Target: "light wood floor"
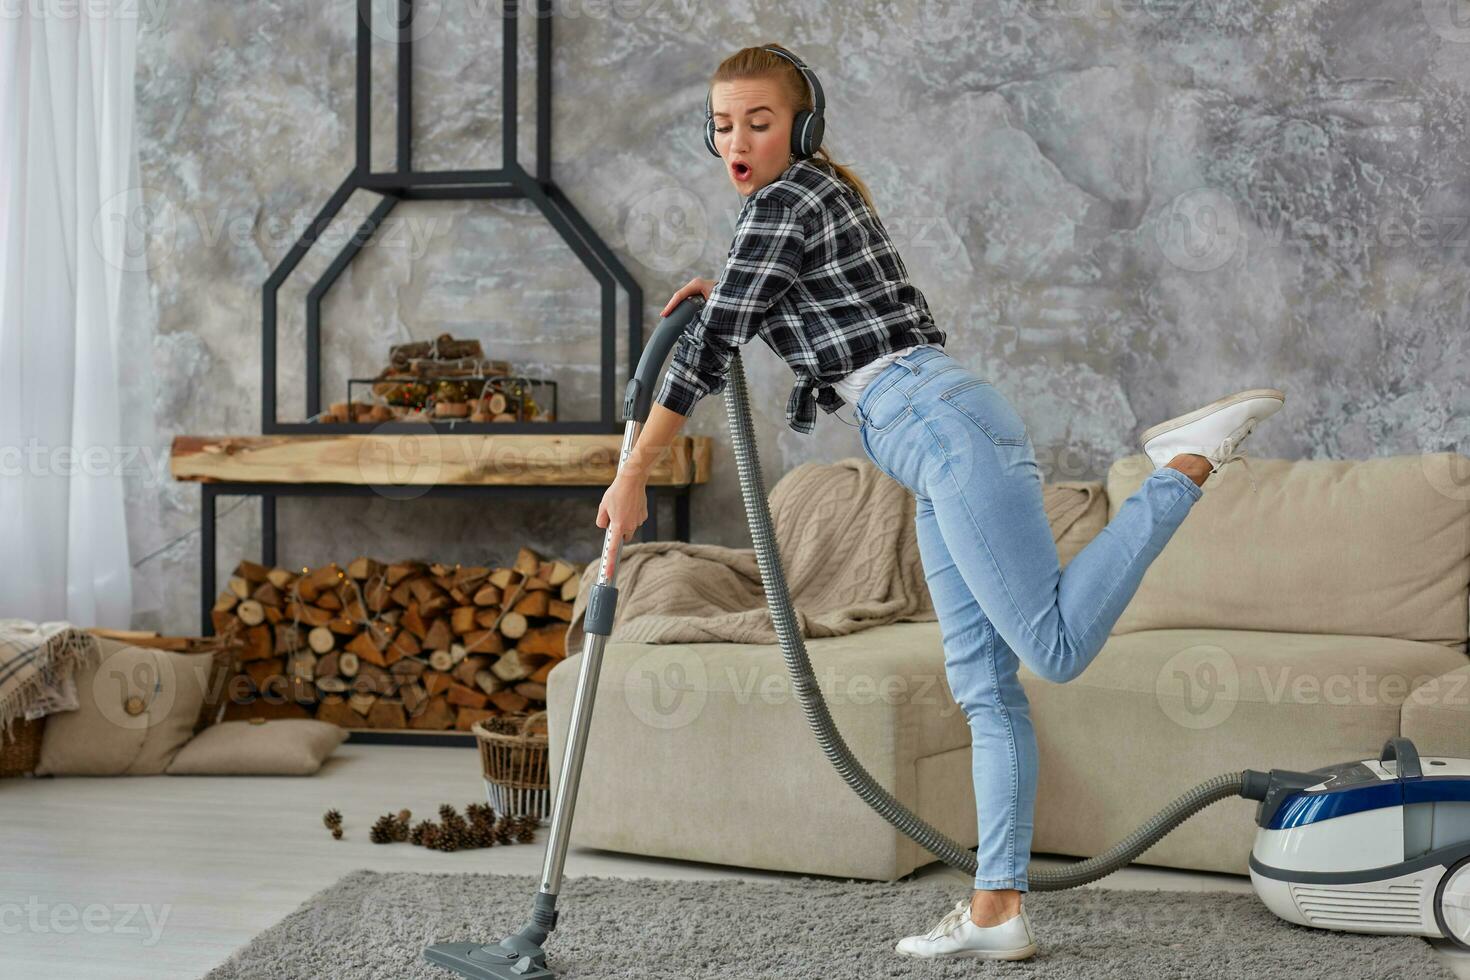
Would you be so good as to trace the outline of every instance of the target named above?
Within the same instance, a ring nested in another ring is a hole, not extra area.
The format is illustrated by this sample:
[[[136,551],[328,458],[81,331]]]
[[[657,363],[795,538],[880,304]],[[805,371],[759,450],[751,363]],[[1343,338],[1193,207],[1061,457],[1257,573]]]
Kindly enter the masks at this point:
[[[476,749],[362,745],[345,743],[317,776],[304,778],[167,777],[12,779],[0,781],[0,979],[159,980],[200,976],[315,893],[354,869],[540,874],[544,842],[455,853],[373,845],[367,840],[370,823],[381,813],[407,806],[417,819],[436,818],[437,805],[484,799]],[[566,861],[567,876],[641,876],[664,878],[788,877],[779,874],[573,848]],[[1105,887],[1251,890],[1247,877],[1132,867],[1107,877]],[[334,842],[321,823],[321,813],[334,806],[345,814],[347,839]],[[1470,978],[1470,957],[1438,940],[1434,944],[1459,977]],[[968,877],[937,862],[919,874],[952,876],[961,895]]]

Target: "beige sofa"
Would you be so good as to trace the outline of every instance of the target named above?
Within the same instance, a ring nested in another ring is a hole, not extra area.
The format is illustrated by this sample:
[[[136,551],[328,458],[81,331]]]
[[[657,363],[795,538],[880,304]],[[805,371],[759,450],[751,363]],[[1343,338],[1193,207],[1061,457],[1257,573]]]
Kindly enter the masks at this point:
[[[1239,462],[1219,476],[1151,568],[1100,655],[1078,679],[1060,686],[1021,669],[1039,742],[1040,768],[1032,852],[1088,857],[1113,844],[1178,794],[1213,775],[1244,768],[1305,770],[1340,761],[1375,758],[1386,737],[1412,737],[1422,753],[1470,757],[1470,459],[1452,452],[1346,461],[1249,459],[1260,492],[1253,494]],[[719,643],[655,645],[610,642],[606,648],[571,838],[572,845],[754,868],[890,881],[935,860],[866,806],[824,757],[790,688],[779,646]],[[966,847],[977,844],[968,723],[948,693],[939,624],[903,622],[805,643],[833,717],[858,760],[904,804]],[[1252,801],[1234,798],[1210,806],[1143,854],[1141,863],[1244,874],[1255,829]],[[550,673],[552,783],[558,778],[581,653]],[[1105,480],[1110,518],[1152,469],[1144,456],[1118,459]]]

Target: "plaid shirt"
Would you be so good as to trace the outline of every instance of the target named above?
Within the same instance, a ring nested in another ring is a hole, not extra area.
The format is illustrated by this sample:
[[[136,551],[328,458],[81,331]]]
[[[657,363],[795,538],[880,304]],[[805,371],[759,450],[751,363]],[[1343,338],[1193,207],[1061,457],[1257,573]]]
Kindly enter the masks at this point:
[[[805,434],[814,430],[817,404],[830,414],[845,402],[830,385],[885,353],[918,344],[942,346],[947,336],[935,324],[922,293],[908,281],[908,273],[882,222],[855,191],[825,168],[806,159],[792,164],[779,178],[749,196],[742,207],[725,269],[700,314],[677,341],[656,402],[686,417],[702,396],[723,391],[733,350],[758,335],[790,365],[797,378],[785,409],[789,426]]]

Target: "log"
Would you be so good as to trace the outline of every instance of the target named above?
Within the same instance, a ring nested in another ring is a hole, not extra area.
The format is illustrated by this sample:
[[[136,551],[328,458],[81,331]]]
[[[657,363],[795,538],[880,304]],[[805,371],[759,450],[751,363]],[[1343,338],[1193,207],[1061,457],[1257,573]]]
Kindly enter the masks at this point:
[[[500,653],[505,649],[503,641],[499,633],[492,629],[485,629],[476,631],[465,635],[463,644],[467,653],[493,654]]]
[[[374,641],[370,631],[363,631],[347,644],[346,650],[359,656],[362,660],[380,667],[386,667],[390,664],[387,659]]]
[[[517,639],[524,635],[529,627],[525,616],[513,611],[504,613],[499,624],[499,632],[509,639]]]
[[[405,561],[391,564],[387,569],[386,580],[388,586],[393,587],[397,585],[407,578],[424,573],[426,569],[425,563],[418,561]]]
[[[497,715],[498,712],[487,709],[479,709],[468,707],[462,707],[457,710],[455,726],[456,730],[469,731],[475,723]]]
[[[271,627],[259,625],[248,628],[245,632],[245,641],[238,658],[243,662],[268,658],[273,655],[271,639]]]
[[[319,678],[339,676],[339,660],[344,655],[337,651],[333,651],[320,657],[317,661],[315,675]]]
[[[354,677],[359,673],[360,667],[360,660],[356,654],[349,652],[342,652],[339,657],[338,664],[338,672],[345,677]]]
[[[551,586],[560,586],[575,574],[576,570],[574,566],[561,560],[554,560],[552,564],[552,568],[545,577]]]
[[[292,656],[288,663],[288,672],[291,676],[308,682],[314,680],[318,657],[312,653],[301,653]]]
[[[551,600],[548,605],[548,616],[568,622],[573,618],[574,607],[574,603],[561,600]]]
[[[384,652],[389,665],[405,657],[410,657],[419,654],[422,648],[412,632],[405,630],[399,630]]]
[[[531,701],[545,702],[547,698],[546,684],[527,680],[516,684],[512,690]]]
[[[524,654],[544,654],[559,658],[565,656],[566,644],[566,635],[569,629],[570,623],[555,623],[529,630],[517,640],[516,648]]]
[[[282,622],[273,626],[275,651],[281,653],[290,653],[298,651],[307,645],[305,633],[297,625]]]
[[[427,693],[431,695],[437,695],[445,692],[453,681],[452,676],[448,673],[431,671],[425,673],[421,679]]]
[[[479,588],[473,596],[473,603],[478,606],[499,605],[503,593],[501,588],[494,584],[486,584]]]
[[[490,696],[489,700],[497,706],[503,713],[513,714],[523,711],[530,702],[527,698],[511,690],[503,690]]]
[[[262,604],[252,599],[246,599],[237,606],[235,613],[242,622],[249,626],[254,626],[263,622],[265,618],[264,608]]]
[[[251,587],[249,582],[241,576],[236,575],[230,577],[227,583],[227,590],[241,600],[250,598]]]
[[[350,690],[355,693],[390,694],[397,690],[397,685],[396,681],[389,672],[369,663],[362,663],[357,675],[350,680],[349,685]]]
[[[352,694],[347,701],[352,709],[365,717],[378,701],[378,694],[360,692]]]
[[[429,666],[434,670],[444,672],[449,671],[453,665],[452,654],[447,650],[435,650],[430,653],[429,658]]]
[[[481,670],[486,668],[489,663],[488,658],[479,656],[469,656],[450,672],[453,678],[466,686],[475,686],[475,675]]]
[[[213,611],[220,611],[227,612],[233,609],[240,600],[233,592],[227,590],[219,594],[213,607]]]
[[[284,668],[284,658],[278,657],[271,657],[266,659],[256,660],[245,664],[245,671],[258,691],[264,691],[271,679],[280,676]]]
[[[366,722],[370,727],[386,729],[401,729],[407,727],[407,719],[403,704],[397,700],[385,699],[379,699],[366,714]]]
[[[336,638],[334,633],[326,627],[314,627],[308,635],[308,644],[312,650],[318,654],[325,654],[333,650],[336,644]]]
[[[342,727],[353,728],[365,727],[366,719],[354,710],[346,700],[334,701],[324,699],[317,707],[315,716],[317,719],[333,723]]]
[[[309,627],[324,626],[328,624],[333,617],[331,611],[319,608],[296,599],[292,599],[288,601],[287,612],[288,617]]]
[[[266,581],[257,586],[250,598],[264,606],[280,607],[283,603],[283,597],[280,591],[270,582]]]
[[[421,685],[414,683],[400,687],[400,695],[405,711],[411,716],[416,715],[429,699],[425,690]]]
[[[531,674],[532,669],[522,658],[516,650],[510,650],[501,655],[490,667],[491,671],[498,677],[507,682],[513,682],[525,679]]]
[[[462,635],[474,631],[476,624],[476,616],[479,611],[477,607],[472,605],[466,605],[455,608],[450,615],[450,628],[454,634]],[[449,644],[438,646],[426,644],[434,649],[448,649]]]
[[[538,573],[542,559],[534,550],[527,546],[522,546],[519,550],[513,568],[525,578],[532,578]]]
[[[390,668],[390,673],[399,680],[400,684],[417,679],[425,672],[427,666],[423,661],[413,657],[408,657],[394,663]]]
[[[512,612],[526,617],[546,617],[549,603],[549,594],[545,591],[531,591],[523,595],[512,608]]]
[[[454,708],[449,705],[444,695],[428,696],[421,709],[408,720],[409,727],[414,729],[435,730],[451,729],[455,726],[456,713]]]
[[[420,614],[419,604],[416,599],[410,598],[406,609],[400,618],[399,624],[421,640],[427,635],[428,626]]]
[[[435,621],[423,638],[423,648],[433,650],[447,650],[452,644],[455,638],[447,617],[441,617]],[[473,611],[474,607],[464,607]]]
[[[458,683],[451,683],[447,696],[449,703],[458,707],[462,706],[476,708],[484,708],[489,699],[485,693]]]
[[[339,676],[327,676],[316,679],[316,685],[319,691],[330,693],[345,693],[349,688],[349,684],[347,680]]]
[[[295,580],[296,575],[287,569],[279,568],[270,569],[266,577],[269,582],[281,590],[287,590]]]
[[[360,557],[350,562],[347,568],[347,576],[354,580],[360,581],[379,576],[383,574],[383,567],[380,562],[368,557]]]
[[[475,675],[475,682],[477,687],[488,695],[498,692],[506,686],[506,682],[495,675],[491,670],[480,670]]]
[[[561,585],[561,600],[568,602],[574,602],[580,591],[580,576],[569,579]]]
[[[242,559],[237,565],[236,574],[253,585],[258,584],[267,580],[268,569],[257,563]]]

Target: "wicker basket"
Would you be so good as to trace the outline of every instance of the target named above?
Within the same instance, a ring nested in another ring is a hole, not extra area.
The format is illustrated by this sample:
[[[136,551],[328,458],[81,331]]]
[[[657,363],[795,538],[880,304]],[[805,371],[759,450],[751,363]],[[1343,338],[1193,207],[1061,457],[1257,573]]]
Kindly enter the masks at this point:
[[[32,773],[39,763],[45,720],[43,716],[33,720],[18,718],[13,721],[8,735],[0,730],[0,778],[17,777]]]
[[[542,710],[523,717],[517,733],[502,733],[489,730],[479,721],[470,726],[477,739],[481,760],[487,800],[498,814],[514,816],[527,815],[535,817],[539,826],[550,817],[548,757],[548,734],[529,731],[536,721],[546,719],[547,712]]]

